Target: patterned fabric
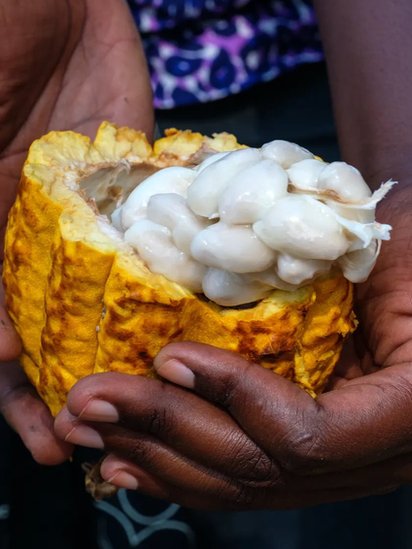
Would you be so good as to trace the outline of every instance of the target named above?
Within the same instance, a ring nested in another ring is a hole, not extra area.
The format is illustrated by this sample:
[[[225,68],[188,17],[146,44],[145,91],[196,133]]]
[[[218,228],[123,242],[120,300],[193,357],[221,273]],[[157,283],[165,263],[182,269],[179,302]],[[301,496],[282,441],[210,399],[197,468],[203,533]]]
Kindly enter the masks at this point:
[[[301,64],[320,61],[323,57],[313,9],[310,0],[128,0],[142,37],[151,73],[156,108],[165,109],[218,99],[240,92],[255,84],[272,80],[284,72]]]
[[[124,549],[140,547],[144,549],[193,549],[197,548],[195,533],[188,522],[188,517],[184,510],[179,505],[149,498],[141,494],[124,490],[120,490],[112,499],[95,502],[94,504],[97,514],[97,533],[96,538],[98,549]]]

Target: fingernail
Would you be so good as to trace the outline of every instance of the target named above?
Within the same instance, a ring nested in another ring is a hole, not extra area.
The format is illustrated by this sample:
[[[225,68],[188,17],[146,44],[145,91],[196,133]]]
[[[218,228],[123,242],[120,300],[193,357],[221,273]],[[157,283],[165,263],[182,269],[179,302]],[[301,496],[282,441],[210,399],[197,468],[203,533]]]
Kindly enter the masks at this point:
[[[158,374],[168,380],[176,384],[189,388],[194,388],[195,382],[195,377],[193,373],[189,368],[179,361],[175,359],[169,359],[157,366],[155,361],[155,367]]]
[[[118,487],[132,490],[136,490],[138,487],[138,482],[136,478],[130,474],[124,471],[118,471],[106,482],[113,484]]]
[[[79,425],[72,428],[72,429],[65,438],[66,442],[91,448],[102,449],[104,448],[104,443],[102,438],[98,432],[91,428],[85,425]]]
[[[117,422],[119,419],[119,414],[116,408],[110,403],[105,401],[99,400],[90,400],[83,409],[80,413],[78,417],[84,420],[90,421],[113,422]]]

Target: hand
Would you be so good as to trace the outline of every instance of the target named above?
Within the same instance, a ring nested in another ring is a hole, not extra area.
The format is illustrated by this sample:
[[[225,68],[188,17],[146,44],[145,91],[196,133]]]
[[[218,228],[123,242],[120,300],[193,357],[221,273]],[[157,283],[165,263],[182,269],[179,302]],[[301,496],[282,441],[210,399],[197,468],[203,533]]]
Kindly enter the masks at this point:
[[[53,421],[47,409],[36,395],[34,390],[18,364],[15,360],[21,352],[21,344],[18,336],[5,310],[3,289],[0,283],[0,362],[4,362],[0,366],[0,411],[4,416],[7,422],[18,432],[26,446],[31,449],[35,459],[41,463],[53,464],[64,460],[71,454],[72,446],[57,439],[53,431]]]
[[[119,486],[136,487],[152,495],[172,500],[189,506],[209,508],[279,508],[297,507],[385,492],[412,480],[412,300],[410,216],[412,201],[409,189],[398,187],[386,201],[378,217],[394,224],[393,240],[385,245],[379,262],[368,283],[359,288],[359,311],[362,327],[363,348],[358,344],[358,355],[348,353],[331,390],[314,400],[292,383],[233,354],[210,347],[191,343],[172,344],[163,349],[154,362],[158,373],[171,383],[109,373],[82,380],[71,390],[67,407],[56,420],[56,433],[72,443],[103,448],[109,453],[101,468],[102,477]]]
[[[52,129],[70,129],[93,136],[100,122],[105,120],[142,129],[151,137],[153,124],[150,85],[140,42],[124,0],[68,0],[60,3],[53,0],[38,0],[31,2],[6,1],[0,6],[0,26],[4,31],[0,37],[0,189],[1,194],[0,219],[0,241],[2,242],[9,208],[14,199],[21,168],[29,146],[34,139]],[[35,395],[17,364],[0,365],[0,409],[10,424],[19,433],[37,461],[44,463],[56,463],[67,459],[73,447],[58,440],[52,432],[52,419],[46,408]],[[17,336],[8,327],[6,332],[0,327],[0,361],[15,357]],[[0,319],[7,319],[3,307],[0,311]],[[2,346],[10,348],[1,356]]]
[[[184,343],[167,346],[159,355],[157,363],[160,373],[171,380],[194,390],[194,394],[173,385],[147,379],[116,374],[102,374],[80,381],[70,394],[68,407],[56,419],[56,433],[70,442],[103,449],[110,454],[100,467],[103,478],[121,487],[137,488],[153,496],[171,500],[190,507],[221,509],[292,508],[383,492],[395,488],[412,474],[410,449],[412,433],[404,419],[405,405],[391,404],[389,393],[387,415],[400,426],[395,430],[388,418],[382,419],[382,388],[387,382],[384,373],[369,383],[359,383],[360,378],[346,384],[346,388],[326,393],[317,402],[293,384],[228,352],[197,344]],[[392,382],[388,393],[398,391]]]

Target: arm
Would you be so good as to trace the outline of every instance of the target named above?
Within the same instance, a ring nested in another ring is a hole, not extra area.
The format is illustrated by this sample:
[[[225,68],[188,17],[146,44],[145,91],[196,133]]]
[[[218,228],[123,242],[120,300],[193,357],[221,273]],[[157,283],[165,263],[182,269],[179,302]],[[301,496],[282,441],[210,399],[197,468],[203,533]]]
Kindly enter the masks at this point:
[[[376,186],[385,178],[401,179],[407,173],[412,143],[412,103],[410,99],[412,84],[412,35],[410,31],[412,24],[412,4],[407,0],[388,2],[384,0],[359,1],[355,0],[314,0],[316,7],[327,63],[339,139],[343,157],[348,162],[357,166],[368,179],[371,185]]]

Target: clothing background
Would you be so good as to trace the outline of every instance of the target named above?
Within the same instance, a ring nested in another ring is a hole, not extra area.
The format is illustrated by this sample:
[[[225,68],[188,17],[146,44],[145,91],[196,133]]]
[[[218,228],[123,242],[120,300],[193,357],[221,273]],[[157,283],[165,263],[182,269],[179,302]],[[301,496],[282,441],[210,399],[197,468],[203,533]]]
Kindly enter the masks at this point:
[[[323,55],[314,9],[310,0],[127,0],[141,35],[151,76],[155,108],[168,109],[200,102],[205,103],[237,94],[257,84],[270,81],[300,65],[320,61]]]
[[[268,83],[258,85],[240,94],[210,103],[179,107],[171,110],[156,109],[156,121],[161,132],[170,127],[198,131],[207,135],[225,131],[235,134],[241,143],[254,147],[259,147],[264,143],[276,139],[283,139],[298,143],[328,161],[339,159],[339,154],[325,65],[321,62],[301,66]]]

